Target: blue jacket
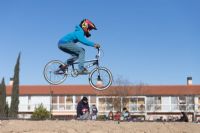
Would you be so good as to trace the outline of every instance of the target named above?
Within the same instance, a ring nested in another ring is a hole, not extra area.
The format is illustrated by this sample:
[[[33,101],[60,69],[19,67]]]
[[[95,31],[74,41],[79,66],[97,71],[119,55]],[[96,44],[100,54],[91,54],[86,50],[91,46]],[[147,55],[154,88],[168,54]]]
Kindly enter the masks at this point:
[[[95,43],[90,41],[86,39],[84,33],[83,29],[79,26],[76,26],[75,29],[75,31],[66,35],[59,40],[59,44],[68,43],[72,42],[75,43],[79,42],[83,44],[89,46],[93,46],[93,48]]]

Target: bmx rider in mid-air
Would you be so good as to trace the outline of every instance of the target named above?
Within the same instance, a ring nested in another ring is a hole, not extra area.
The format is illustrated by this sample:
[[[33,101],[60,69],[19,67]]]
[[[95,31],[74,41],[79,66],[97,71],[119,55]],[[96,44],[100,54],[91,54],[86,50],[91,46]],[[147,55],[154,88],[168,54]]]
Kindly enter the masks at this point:
[[[84,67],[85,55],[85,49],[77,45],[78,41],[79,42],[85,45],[90,46],[97,48],[100,48],[100,45],[96,43],[90,41],[86,39],[87,36],[87,38],[91,36],[90,31],[94,29],[95,30],[97,30],[96,26],[88,19],[83,19],[80,24],[75,27],[75,31],[68,34],[63,37],[59,40],[58,45],[59,49],[71,55],[71,59],[70,57],[65,63],[65,65],[61,65],[60,68],[64,70],[65,69],[67,69],[67,66],[71,64],[78,59],[79,62],[78,67],[78,73],[81,74],[88,74],[88,70]]]

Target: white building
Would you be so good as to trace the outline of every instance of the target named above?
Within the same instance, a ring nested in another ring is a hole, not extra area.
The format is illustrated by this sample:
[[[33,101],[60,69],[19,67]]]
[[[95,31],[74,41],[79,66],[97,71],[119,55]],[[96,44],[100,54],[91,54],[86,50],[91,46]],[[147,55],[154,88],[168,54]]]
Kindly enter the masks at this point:
[[[49,85],[21,85],[19,89],[19,95],[20,93],[19,102],[19,116],[25,118],[29,118],[36,107],[41,104],[45,107],[51,112],[54,117],[67,117],[76,115],[76,109],[77,103],[81,100],[82,96],[87,96],[89,100],[89,105],[95,104],[99,111],[99,115],[104,115],[110,111],[116,112],[117,111],[121,111],[123,107],[127,107],[133,116],[134,117],[138,116],[143,117],[147,120],[157,119],[161,117],[167,120],[176,117],[180,116],[180,112],[187,112],[191,118],[200,118],[200,85],[174,85],[140,86],[128,86],[124,87],[114,86],[104,91],[97,91],[89,86],[85,85],[59,85],[55,86]],[[12,86],[7,86],[7,100],[9,104],[11,100],[11,94]],[[113,104],[117,102],[119,104]]]

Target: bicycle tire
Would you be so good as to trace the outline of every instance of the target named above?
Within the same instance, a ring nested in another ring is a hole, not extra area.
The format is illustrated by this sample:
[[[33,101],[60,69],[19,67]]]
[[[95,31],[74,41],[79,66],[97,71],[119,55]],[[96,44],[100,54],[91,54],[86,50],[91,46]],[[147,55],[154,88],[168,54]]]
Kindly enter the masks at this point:
[[[109,69],[108,69],[104,67],[98,67],[100,68],[96,68],[91,71],[89,75],[89,82],[92,87],[97,90],[101,91],[106,89],[112,85],[112,79],[113,81],[112,74]],[[99,79],[98,74],[99,76],[98,72],[99,74],[100,72],[100,77],[101,75],[100,79],[102,83],[100,84],[102,85],[98,85],[98,77]],[[106,75],[103,75],[103,71],[105,74]],[[104,81],[107,79],[108,79],[108,81]],[[103,77],[104,76],[106,77]]]
[[[59,66],[62,65],[63,65],[65,64],[61,61],[57,60],[53,60],[49,62],[45,65],[43,73],[45,80],[49,83],[55,85],[61,84],[62,83],[66,80],[67,76],[66,72],[60,73],[56,73],[57,70],[59,70]]]

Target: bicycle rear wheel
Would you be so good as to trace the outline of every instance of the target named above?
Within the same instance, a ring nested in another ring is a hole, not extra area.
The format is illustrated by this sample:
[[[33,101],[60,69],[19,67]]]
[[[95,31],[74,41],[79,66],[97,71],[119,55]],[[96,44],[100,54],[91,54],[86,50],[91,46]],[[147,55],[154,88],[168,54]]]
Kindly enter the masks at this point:
[[[64,63],[58,60],[53,60],[49,62],[45,65],[43,73],[44,77],[48,83],[49,82],[51,84],[57,85],[58,84],[62,84],[60,83],[64,82],[67,77],[67,70],[64,70],[64,71],[59,68],[60,65],[64,65]]]
[[[90,72],[89,78],[89,82],[91,86],[95,89],[100,90],[104,90],[111,86],[112,82],[112,75],[111,73],[107,68],[103,67],[98,67],[100,68],[96,68]]]

